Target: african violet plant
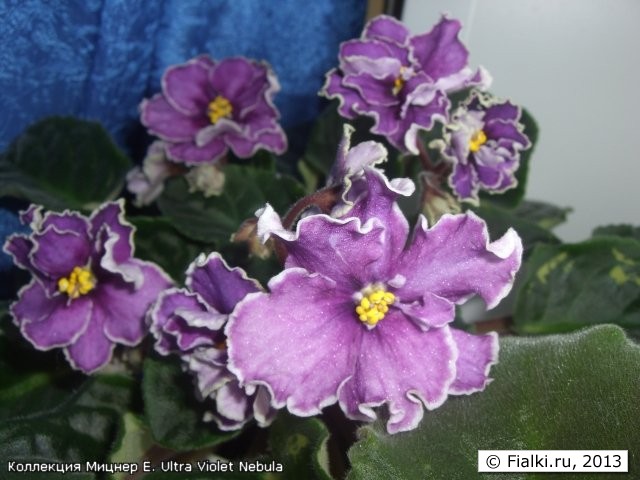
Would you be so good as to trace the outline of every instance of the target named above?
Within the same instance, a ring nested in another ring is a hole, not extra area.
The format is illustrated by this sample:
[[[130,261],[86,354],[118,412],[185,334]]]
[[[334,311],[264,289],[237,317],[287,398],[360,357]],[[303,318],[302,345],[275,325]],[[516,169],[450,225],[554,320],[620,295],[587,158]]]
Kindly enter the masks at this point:
[[[475,478],[478,449],[629,449],[629,470],[638,465],[640,376],[640,349],[619,326],[634,334],[640,322],[640,236],[634,227],[603,227],[582,244],[563,245],[550,229],[564,220],[568,209],[522,199],[537,127],[525,109],[488,91],[491,78],[483,68],[471,69],[456,20],[443,17],[429,32],[412,36],[398,20],[383,15],[368,22],[360,38],[345,42],[320,94],[334,101],[320,117],[296,172],[279,157],[288,146],[273,100],[279,88],[275,73],[267,63],[241,57],[216,60],[204,54],[165,71],[161,93],[140,102],[140,120],[153,138],[140,167],[133,167],[97,124],[69,118],[47,118],[29,128],[0,158],[0,193],[33,202],[20,216],[24,226],[6,239],[3,249],[26,274],[10,277],[17,293],[3,314],[0,446],[3,472],[78,472],[77,478],[97,478],[112,472],[115,478],[188,479],[232,472],[249,478],[439,478]],[[463,321],[458,307],[476,295],[491,309],[506,300],[500,317],[489,323]],[[524,337],[506,334],[555,334]]]

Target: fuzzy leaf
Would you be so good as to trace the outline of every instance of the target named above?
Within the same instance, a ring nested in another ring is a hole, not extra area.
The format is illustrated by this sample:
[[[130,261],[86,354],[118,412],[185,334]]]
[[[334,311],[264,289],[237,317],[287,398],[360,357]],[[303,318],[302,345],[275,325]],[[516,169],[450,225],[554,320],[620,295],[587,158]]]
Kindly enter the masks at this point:
[[[640,442],[640,348],[627,339],[620,328],[607,324],[571,334],[529,338],[505,338],[501,340],[500,363],[492,368],[491,375],[494,379],[484,392],[449,399],[438,409],[425,413],[420,425],[414,431],[393,435],[386,434],[383,421],[360,429],[360,439],[349,451],[352,467],[348,480],[381,480],[448,479],[453,480],[506,478],[513,480],[556,478],[553,474],[481,474],[477,472],[477,450],[506,449],[612,449],[629,450],[629,472],[637,472],[640,467],[640,454],[636,447]],[[557,478],[602,479],[602,474],[563,474]]]

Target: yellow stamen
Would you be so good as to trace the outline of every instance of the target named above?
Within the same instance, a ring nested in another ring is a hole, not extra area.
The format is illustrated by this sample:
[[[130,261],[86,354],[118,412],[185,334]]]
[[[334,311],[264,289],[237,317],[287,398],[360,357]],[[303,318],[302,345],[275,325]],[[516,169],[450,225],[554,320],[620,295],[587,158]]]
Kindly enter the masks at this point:
[[[482,130],[478,130],[471,138],[469,142],[469,148],[471,152],[477,152],[480,148],[487,140],[487,136]]]
[[[70,298],[75,299],[81,295],[85,295],[91,291],[95,286],[96,281],[89,269],[85,267],[75,267],[69,275],[68,277],[63,277],[58,280],[58,290],[62,293],[66,293]]]
[[[407,69],[406,67],[401,67],[399,73],[398,77],[395,78],[392,90],[393,96],[397,96],[404,86],[406,82],[404,75]]]
[[[208,104],[207,110],[207,114],[212,124],[216,123],[222,118],[226,118],[230,117],[233,111],[233,107],[229,100],[222,96],[218,95],[215,99]]]
[[[380,284],[367,287],[360,293],[363,295],[355,309],[355,311],[358,316],[359,320],[366,324],[369,328],[373,328],[379,321],[383,319],[389,310],[389,306],[395,302],[395,295],[387,291]]]

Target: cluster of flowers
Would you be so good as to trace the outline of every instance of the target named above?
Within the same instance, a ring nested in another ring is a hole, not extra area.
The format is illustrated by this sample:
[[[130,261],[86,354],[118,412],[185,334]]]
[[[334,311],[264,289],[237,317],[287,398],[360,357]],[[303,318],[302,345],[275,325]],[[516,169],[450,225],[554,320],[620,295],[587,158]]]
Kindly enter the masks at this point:
[[[375,407],[388,406],[388,432],[412,430],[420,421],[424,410],[439,407],[449,395],[476,393],[487,385],[490,367],[497,361],[498,342],[496,334],[474,335],[449,327],[455,316],[455,306],[478,294],[491,309],[508,293],[521,262],[522,243],[513,229],[491,243],[484,221],[472,213],[444,216],[430,228],[422,215],[412,231],[396,200],[412,194],[415,188],[410,178],[388,179],[377,165],[388,157],[382,144],[370,141],[350,147],[351,129],[348,125],[327,185],[340,194],[331,211],[308,214],[294,226],[286,225],[268,204],[257,212],[257,234],[264,243],[271,239],[286,256],[283,269],[263,287],[239,268],[231,268],[218,253],[198,257],[188,269],[185,288],[177,288],[158,266],[133,258],[132,227],[123,217],[123,202],[106,203],[88,218],[74,212],[52,213],[33,206],[21,216],[32,233],[12,235],[4,246],[17,264],[34,275],[10,310],[23,335],[38,349],[63,348],[72,366],[89,374],[109,363],[115,344],[135,346],[151,331],[158,354],[177,354],[194,378],[198,396],[216,406],[210,414],[221,429],[237,429],[252,418],[266,426],[281,407],[301,416],[314,415],[336,402],[350,419],[369,421],[376,418]],[[431,128],[436,118],[452,121],[440,147],[454,165],[450,186],[462,197],[473,197],[480,186],[503,190],[512,186],[519,151],[529,144],[519,124],[520,109],[476,91],[450,116],[447,91],[487,84],[487,74],[468,70],[466,50],[457,39],[459,23],[444,18],[430,33],[412,37],[400,23],[384,15],[369,22],[361,39],[342,44],[339,68],[328,73],[323,94],[340,99],[340,113],[349,119],[360,114],[375,117],[374,132],[384,135],[399,150],[413,152],[417,147],[417,130]],[[205,56],[167,70],[162,83],[163,92],[142,104],[142,124],[161,139],[152,146],[149,154],[175,164],[213,166],[231,149],[238,157],[250,157],[260,147],[280,154],[287,147],[272,100],[278,82],[267,65],[236,57],[216,63]]]

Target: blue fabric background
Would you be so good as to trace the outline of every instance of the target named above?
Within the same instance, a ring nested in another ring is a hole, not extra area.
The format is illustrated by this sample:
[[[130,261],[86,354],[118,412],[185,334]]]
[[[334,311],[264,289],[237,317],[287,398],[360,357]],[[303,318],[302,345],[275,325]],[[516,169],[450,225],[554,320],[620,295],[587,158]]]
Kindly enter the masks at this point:
[[[138,119],[138,106],[142,99],[159,91],[161,75],[167,67],[205,53],[217,59],[238,55],[270,61],[279,79],[282,89],[275,97],[294,157],[302,151],[310,125],[319,112],[323,101],[317,95],[327,70],[336,66],[339,42],[359,36],[364,23],[366,0],[317,0],[309,2],[287,0],[0,0],[0,152],[30,124],[43,117],[56,114],[100,121],[124,150],[138,160],[148,139]],[[20,229],[16,216],[10,210],[0,210],[0,246],[9,234]],[[0,251],[0,274],[10,266],[10,258]]]
[[[327,0],[307,2],[292,0],[4,0],[0,2],[0,113],[0,151],[29,124],[44,116],[55,114],[71,115],[99,121],[110,131],[118,143],[129,151],[141,131],[137,109],[140,101],[158,91],[162,73],[169,65],[183,62],[201,53],[207,53],[216,59],[236,55],[270,61],[283,87],[276,97],[276,104],[282,115],[282,124],[289,133],[291,146],[296,149],[296,132],[302,133],[318,113],[321,103],[316,94],[323,82],[325,72],[337,64],[337,52],[340,41],[359,36],[364,22],[366,0]]]

